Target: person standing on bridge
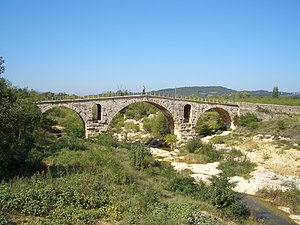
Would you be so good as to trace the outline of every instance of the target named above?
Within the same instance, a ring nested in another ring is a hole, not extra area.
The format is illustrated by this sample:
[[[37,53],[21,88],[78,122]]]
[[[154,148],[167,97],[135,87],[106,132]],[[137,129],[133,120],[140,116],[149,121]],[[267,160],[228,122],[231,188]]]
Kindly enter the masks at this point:
[[[145,86],[143,84],[142,89],[142,94],[145,94]]]

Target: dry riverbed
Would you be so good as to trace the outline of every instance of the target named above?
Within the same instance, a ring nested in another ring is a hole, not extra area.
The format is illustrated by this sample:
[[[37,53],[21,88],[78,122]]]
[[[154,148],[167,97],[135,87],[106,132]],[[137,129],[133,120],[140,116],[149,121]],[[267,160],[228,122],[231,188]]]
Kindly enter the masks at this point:
[[[257,191],[263,188],[272,189],[279,189],[285,191],[294,183],[300,190],[300,151],[296,148],[287,148],[278,144],[271,136],[265,135],[257,135],[259,136],[245,138],[241,141],[229,144],[232,146],[218,145],[215,147],[220,148],[235,148],[241,150],[251,161],[256,163],[257,167],[250,174],[250,178],[248,179],[236,176],[231,178],[231,180],[237,183],[235,191],[252,195],[256,195]],[[203,164],[194,164],[185,162],[184,156],[180,156],[178,149],[172,152],[154,148],[150,148],[152,155],[158,160],[170,162],[176,171],[191,170],[191,176],[197,180],[201,180],[205,182],[209,182],[209,178],[222,172],[218,168],[219,162]],[[300,224],[300,216],[294,215],[289,215],[296,223]],[[289,212],[289,208],[280,208],[285,210],[284,211]],[[210,138],[207,138],[202,141],[208,142]]]

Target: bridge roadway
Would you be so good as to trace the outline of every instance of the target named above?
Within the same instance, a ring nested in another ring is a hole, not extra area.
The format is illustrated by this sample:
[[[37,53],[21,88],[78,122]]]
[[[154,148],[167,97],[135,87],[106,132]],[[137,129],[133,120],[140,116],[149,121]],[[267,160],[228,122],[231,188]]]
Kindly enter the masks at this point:
[[[122,109],[134,103],[141,102],[146,102],[158,108],[163,113],[170,123],[171,132],[177,135],[177,137],[180,142],[184,142],[193,137],[196,136],[195,126],[198,119],[204,111],[213,110],[219,113],[226,126],[233,129],[235,128],[234,121],[235,117],[249,113],[255,114],[260,118],[267,120],[277,116],[292,116],[296,114],[300,114],[300,107],[263,104],[245,103],[223,103],[202,101],[198,99],[191,99],[159,96],[146,94],[147,95],[133,95],[91,98],[75,99],[51,100],[43,101],[36,103],[42,114],[43,113],[50,109],[57,107],[65,107],[74,110],[82,119],[85,129],[85,134],[86,138],[95,136],[98,134],[107,130],[114,116]]]

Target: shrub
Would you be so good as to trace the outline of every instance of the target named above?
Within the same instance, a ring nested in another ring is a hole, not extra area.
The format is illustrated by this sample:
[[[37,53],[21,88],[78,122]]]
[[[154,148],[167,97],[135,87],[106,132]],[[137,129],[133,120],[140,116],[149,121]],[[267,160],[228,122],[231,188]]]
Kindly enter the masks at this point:
[[[211,110],[212,111],[207,111],[203,113],[199,119],[197,121],[195,129],[198,134],[201,135],[208,136],[206,135],[211,135],[215,133],[219,130],[220,130],[224,127],[224,123],[221,118],[218,112]]]
[[[140,128],[137,124],[133,123],[125,123],[125,126],[124,124],[126,131],[128,131],[139,132],[140,130]]]
[[[119,146],[119,144],[117,140],[111,135],[106,133],[103,133],[99,134],[96,138],[96,143],[103,146],[109,147],[113,147],[115,148]]]
[[[200,137],[194,137],[194,138],[190,140],[185,144],[185,148],[188,152],[193,153],[203,145]]]
[[[291,208],[292,213],[298,214],[299,212],[300,214],[300,191],[296,186],[294,183],[290,188],[290,189],[286,191],[276,190],[263,189],[259,190],[258,195],[265,198],[272,199],[273,203],[277,205],[283,205]]]
[[[134,168],[138,170],[142,170],[146,168],[150,163],[151,155],[148,149],[141,145],[131,145],[131,148],[129,153],[130,155],[130,160],[131,164]]]
[[[211,140],[212,143],[217,144],[224,144],[226,139],[226,137],[224,136],[214,136]]]
[[[252,172],[256,166],[256,164],[247,159],[247,156],[243,154],[240,150],[232,149],[227,156],[225,160],[221,161],[219,167],[218,165],[218,169],[222,170],[222,174],[229,177],[236,176],[241,176],[245,177],[249,176],[250,172]]]
[[[153,121],[151,130],[154,137],[159,139],[163,139],[163,138],[166,134],[170,133],[170,127],[169,122],[164,115],[160,112],[159,112],[157,117],[155,117],[154,121]]]
[[[211,181],[210,196],[210,200],[213,205],[218,208],[223,209],[221,208],[226,208],[234,204],[235,200],[233,189],[235,185],[234,183],[230,183],[228,178],[226,177],[221,176],[221,177],[214,176],[209,180]]]
[[[277,125],[280,130],[285,130],[287,128],[284,120],[280,119],[282,120],[278,120],[277,123]]]
[[[167,145],[171,147],[171,150],[174,150],[175,149],[177,140],[178,140],[176,135],[172,134],[167,134],[164,139],[166,140],[164,141],[168,144]]]
[[[152,119],[146,118],[144,118],[143,123],[143,129],[147,132],[151,133],[152,131],[152,123],[153,123]]]
[[[253,114],[246,114],[248,115],[244,115],[239,118],[239,122],[238,123],[240,126],[248,128],[252,130],[258,127],[258,122],[262,121],[261,120],[257,118],[257,116]]]
[[[0,224],[3,225],[11,225],[14,224],[10,222],[1,212],[0,210]]]
[[[200,212],[201,213],[194,211],[190,211],[185,217],[187,221],[187,224],[192,225],[201,225],[199,224],[208,225],[223,225],[223,222],[219,219],[212,216],[206,213]]]
[[[203,144],[202,146],[195,151],[195,153],[199,154],[204,155],[206,159],[206,163],[212,162],[216,162],[222,160],[223,158],[223,152],[225,151],[220,150],[216,150],[214,146],[211,144]]]
[[[63,149],[75,150],[85,150],[87,146],[86,145],[84,139],[78,138],[62,137],[56,142],[52,144],[51,144],[49,148],[50,152],[54,153],[59,151]]]

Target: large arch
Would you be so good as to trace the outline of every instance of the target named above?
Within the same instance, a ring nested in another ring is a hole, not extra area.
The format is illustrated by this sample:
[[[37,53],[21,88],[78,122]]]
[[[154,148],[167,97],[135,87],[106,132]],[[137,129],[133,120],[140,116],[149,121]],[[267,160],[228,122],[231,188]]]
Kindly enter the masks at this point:
[[[63,104],[59,105],[49,105],[46,107],[38,107],[40,111],[40,116],[42,116],[52,110],[56,108],[65,108],[71,110],[78,115],[81,121],[82,121],[84,131],[84,135],[87,139],[86,122],[87,121],[83,118],[87,117],[84,115],[82,115],[81,111],[77,108],[71,105],[72,106],[68,105]]]
[[[203,112],[206,112],[210,110],[216,111],[220,116],[222,120],[226,126],[227,130],[228,129],[231,127],[232,121],[230,113],[225,109],[221,107],[217,106],[210,106],[212,107],[208,107],[203,110]]]
[[[118,113],[125,108],[132,104],[143,102],[152,105],[157,108],[161,111],[168,121],[170,126],[170,131],[172,134],[176,134],[176,126],[175,121],[173,117],[173,116],[170,111],[163,106],[159,104],[152,101],[146,100],[139,100],[135,101],[129,102],[126,104],[122,105],[122,107],[118,108],[110,117],[107,122],[109,127],[110,125],[112,120],[117,114]]]

